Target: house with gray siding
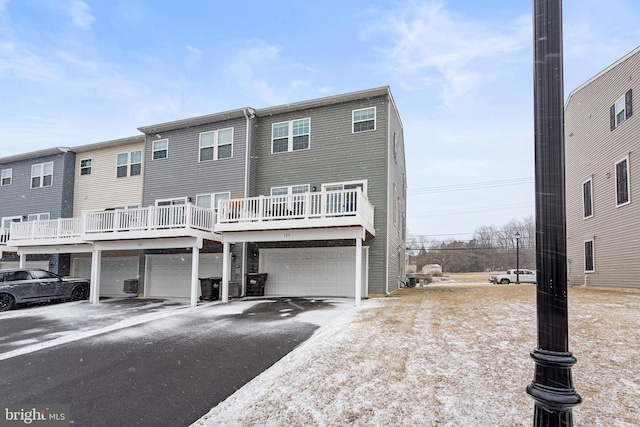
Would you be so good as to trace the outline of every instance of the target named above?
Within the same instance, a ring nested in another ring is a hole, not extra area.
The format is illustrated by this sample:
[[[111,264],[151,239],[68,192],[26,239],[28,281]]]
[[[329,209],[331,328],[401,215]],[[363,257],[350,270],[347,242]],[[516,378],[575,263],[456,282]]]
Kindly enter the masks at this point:
[[[60,220],[40,219],[27,226],[13,224],[6,246],[17,247],[22,263],[24,253],[73,253],[74,273],[91,277],[90,301],[96,303],[100,295],[119,294],[118,287],[127,274],[137,281],[134,291],[144,297],[188,297],[195,306],[200,294],[199,279],[219,278],[221,301],[238,296],[339,296],[355,298],[356,303],[370,294],[388,294],[400,286],[405,275],[406,205],[406,172],[402,123],[389,88],[384,87],[261,109],[244,108],[138,128],[144,135],[72,148],[76,156],[68,161],[78,186],[65,189],[75,202]],[[260,278],[267,276],[266,285],[260,289]]]
[[[639,287],[640,268],[637,261],[640,254],[640,231],[637,226],[637,221],[640,216],[640,205],[635,198],[640,187],[640,117],[634,111],[634,95],[640,94],[640,46],[571,92],[565,107],[566,195],[568,280],[570,284],[578,285]]]
[[[19,261],[16,248],[7,244],[11,224],[32,223],[42,220],[53,220],[72,216],[75,154],[67,148],[57,147],[49,149],[6,157],[0,159],[0,218],[2,222],[0,232],[2,244],[0,248],[2,255],[0,259],[0,268],[18,267]],[[25,260],[30,266],[49,269],[54,272],[65,275],[69,274],[70,264],[69,255],[46,251],[42,253],[30,253]]]

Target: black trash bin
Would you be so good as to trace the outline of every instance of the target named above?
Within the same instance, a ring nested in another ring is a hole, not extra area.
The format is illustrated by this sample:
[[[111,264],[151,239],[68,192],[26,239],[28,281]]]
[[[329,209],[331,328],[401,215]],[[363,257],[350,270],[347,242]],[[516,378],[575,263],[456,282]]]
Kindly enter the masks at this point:
[[[408,287],[411,288],[415,287],[416,285],[416,278],[414,277],[410,277],[409,280]]]
[[[219,299],[220,295],[220,287],[222,278],[218,277],[212,277],[208,278],[200,278],[201,292],[200,300],[214,301]]]
[[[247,273],[246,276],[246,296],[264,296],[265,292],[265,283],[267,279],[268,273]]]

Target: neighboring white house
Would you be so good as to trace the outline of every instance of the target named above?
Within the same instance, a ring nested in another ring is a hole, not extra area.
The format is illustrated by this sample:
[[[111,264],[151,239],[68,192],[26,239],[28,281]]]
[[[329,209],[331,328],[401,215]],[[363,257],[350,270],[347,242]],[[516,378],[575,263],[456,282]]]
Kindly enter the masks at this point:
[[[422,267],[422,273],[427,274],[432,274],[437,273],[441,274],[442,272],[442,266],[439,264],[428,264]]]

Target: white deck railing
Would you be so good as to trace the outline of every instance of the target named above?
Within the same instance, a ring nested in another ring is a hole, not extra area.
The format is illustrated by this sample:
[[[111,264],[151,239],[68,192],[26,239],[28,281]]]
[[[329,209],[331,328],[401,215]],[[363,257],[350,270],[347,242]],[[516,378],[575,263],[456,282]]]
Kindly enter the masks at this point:
[[[215,224],[215,213],[211,210],[188,204],[186,205],[160,206],[151,206],[146,208],[110,210],[89,212],[84,214],[84,233],[97,233],[131,231],[154,230],[172,228],[188,228],[212,232]]]
[[[43,239],[66,239],[79,237],[82,231],[82,222],[81,218],[61,218],[53,220],[33,221],[12,223],[10,231],[10,241],[38,240]]]
[[[11,231],[7,228],[0,228],[0,245],[6,245],[9,238],[10,232]]]
[[[218,206],[218,223],[228,223],[298,219],[331,218],[350,216],[360,216],[369,223],[373,224],[373,206],[360,189],[296,194],[291,195],[263,196],[238,199],[220,200]]]

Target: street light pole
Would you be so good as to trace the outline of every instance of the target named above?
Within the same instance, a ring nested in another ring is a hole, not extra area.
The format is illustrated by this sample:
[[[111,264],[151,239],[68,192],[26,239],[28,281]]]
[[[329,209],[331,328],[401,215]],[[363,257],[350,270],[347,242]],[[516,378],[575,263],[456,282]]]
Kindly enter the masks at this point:
[[[534,400],[534,426],[573,427],[572,407],[581,402],[581,398],[573,387],[571,369],[577,360],[569,351],[568,324],[565,195],[565,174],[563,90],[562,35],[562,0],[534,0],[534,101],[535,147],[536,226],[537,300],[537,325],[538,347],[530,353],[535,362],[535,371],[533,380],[526,390]]]
[[[519,277],[519,243],[520,233],[516,232],[515,236],[516,240],[516,284],[520,284]]]

